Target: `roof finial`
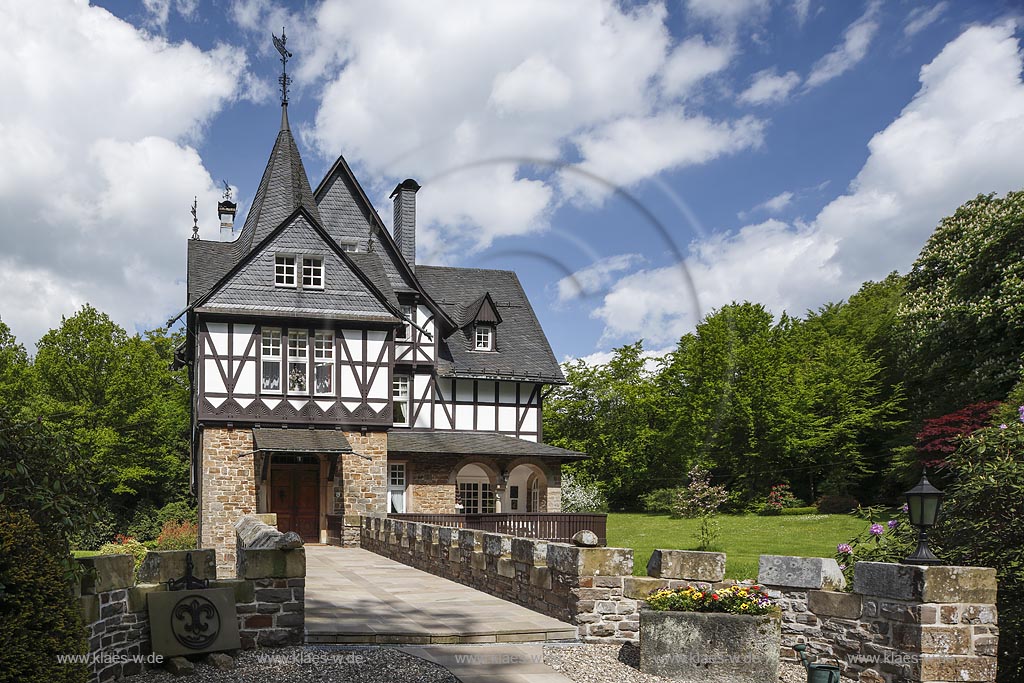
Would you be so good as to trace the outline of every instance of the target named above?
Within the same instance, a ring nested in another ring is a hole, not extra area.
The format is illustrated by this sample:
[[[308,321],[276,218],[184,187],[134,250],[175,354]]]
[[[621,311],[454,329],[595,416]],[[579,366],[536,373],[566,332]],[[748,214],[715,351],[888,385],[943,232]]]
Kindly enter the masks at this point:
[[[272,34],[274,46],[281,55],[282,69],[282,74],[278,79],[281,86],[281,99],[282,107],[286,108],[288,104],[288,87],[292,80],[287,74],[287,61],[292,57],[292,53],[286,49],[287,38],[283,26],[282,33],[280,38]]]
[[[232,197],[232,189],[227,180],[222,180],[223,192],[222,201],[231,201]]]
[[[198,197],[194,196],[194,200],[191,206],[191,213],[194,221],[192,239],[197,241],[199,238],[199,230],[197,214],[197,198]]]

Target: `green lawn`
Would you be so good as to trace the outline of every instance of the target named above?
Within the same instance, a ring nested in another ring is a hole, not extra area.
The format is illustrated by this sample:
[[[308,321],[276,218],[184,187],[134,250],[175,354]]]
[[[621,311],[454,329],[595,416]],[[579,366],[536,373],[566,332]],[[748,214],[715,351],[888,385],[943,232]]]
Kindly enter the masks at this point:
[[[99,555],[99,551],[79,550],[72,550],[72,555],[76,558],[82,558],[91,557]]]
[[[718,515],[721,530],[716,550],[727,553],[726,576],[730,579],[756,578],[759,555],[764,554],[821,557],[833,557],[837,543],[845,542],[865,530],[870,522],[850,515],[832,515],[780,516]],[[664,515],[637,513],[612,513],[607,516],[607,546],[612,547],[628,547],[634,550],[634,575],[646,576],[646,563],[654,549],[696,549],[695,533],[700,521],[695,519],[674,519]]]

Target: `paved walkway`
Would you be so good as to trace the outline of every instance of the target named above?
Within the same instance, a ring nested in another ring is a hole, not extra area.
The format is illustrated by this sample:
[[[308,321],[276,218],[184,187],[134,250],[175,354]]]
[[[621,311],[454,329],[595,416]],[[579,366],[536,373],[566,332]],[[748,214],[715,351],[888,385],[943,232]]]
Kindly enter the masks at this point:
[[[574,626],[479,591],[402,564],[362,549],[327,546],[306,546],[307,569],[305,595],[306,642],[311,643],[434,644],[519,642],[574,639],[578,634]]]

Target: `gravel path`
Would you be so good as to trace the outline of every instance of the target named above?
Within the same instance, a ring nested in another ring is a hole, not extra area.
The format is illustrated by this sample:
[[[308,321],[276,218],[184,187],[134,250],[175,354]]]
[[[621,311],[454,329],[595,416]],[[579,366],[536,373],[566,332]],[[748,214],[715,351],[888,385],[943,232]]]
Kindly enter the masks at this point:
[[[638,669],[639,663],[639,648],[634,645],[573,644],[544,646],[544,662],[556,670],[577,683],[664,683],[673,679],[641,673]],[[780,667],[780,682],[785,683],[804,683],[807,679],[805,670],[798,664],[783,662]]]
[[[243,683],[459,683],[458,679],[442,667],[391,648],[323,649],[312,647],[292,647],[272,650],[251,650],[240,653],[236,659],[237,667],[233,670],[220,670],[202,660],[196,661],[195,674],[186,678],[179,678],[160,668],[151,670],[139,676],[126,679],[134,683],[181,683],[185,681],[227,681]]]

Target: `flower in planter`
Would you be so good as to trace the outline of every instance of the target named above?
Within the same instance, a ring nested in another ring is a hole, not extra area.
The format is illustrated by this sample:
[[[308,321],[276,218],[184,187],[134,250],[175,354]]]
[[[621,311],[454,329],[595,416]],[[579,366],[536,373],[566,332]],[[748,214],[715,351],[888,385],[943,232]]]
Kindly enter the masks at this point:
[[[646,601],[650,608],[657,611],[674,611],[707,612],[760,615],[778,612],[778,607],[761,586],[750,586],[739,584],[722,589],[714,590],[707,584],[697,584],[683,588],[662,590],[651,594]]]

